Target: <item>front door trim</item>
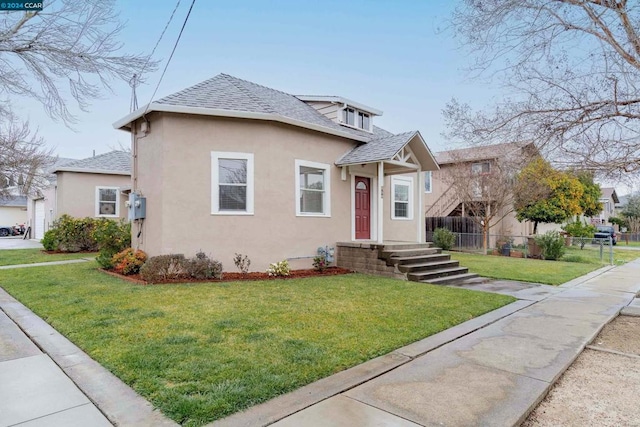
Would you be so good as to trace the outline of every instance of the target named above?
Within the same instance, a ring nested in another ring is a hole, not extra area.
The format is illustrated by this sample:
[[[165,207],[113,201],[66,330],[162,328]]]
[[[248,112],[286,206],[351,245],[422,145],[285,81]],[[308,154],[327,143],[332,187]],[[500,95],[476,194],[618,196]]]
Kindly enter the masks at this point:
[[[375,190],[377,187],[377,175],[358,171],[357,173],[350,173],[351,179],[350,178],[351,210],[351,241],[357,241],[355,234],[355,176],[369,178],[370,186],[370,237],[367,241],[377,241],[377,209],[378,203]]]

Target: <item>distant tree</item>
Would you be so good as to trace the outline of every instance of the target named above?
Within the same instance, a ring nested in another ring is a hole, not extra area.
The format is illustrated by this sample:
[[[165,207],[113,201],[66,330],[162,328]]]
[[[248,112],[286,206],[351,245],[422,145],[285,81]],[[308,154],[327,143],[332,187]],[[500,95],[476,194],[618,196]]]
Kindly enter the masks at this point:
[[[582,250],[587,242],[586,238],[592,238],[596,231],[596,227],[590,224],[587,224],[586,221],[581,221],[578,217],[576,220],[568,223],[561,228],[571,236],[580,238],[580,249]]]
[[[594,173],[587,171],[576,171],[575,175],[583,186],[583,194],[579,201],[582,214],[587,217],[595,217],[603,210],[603,203],[599,201],[602,194],[600,185],[594,182]]]
[[[549,162],[541,158],[536,158],[517,175],[514,206],[516,211],[516,218],[520,221],[528,220],[534,223],[533,233],[536,234],[538,223],[561,223],[581,212],[580,201],[584,192],[583,186],[579,180],[571,174],[554,169]]]
[[[49,150],[44,148],[44,141],[12,112],[12,103],[17,99],[32,99],[38,101],[51,118],[61,120],[69,126],[76,120],[69,107],[71,102],[83,111],[88,111],[91,101],[99,97],[106,90],[111,90],[110,82],[114,80],[129,81],[134,74],[154,70],[158,64],[145,55],[124,53],[118,38],[123,25],[114,9],[115,0],[54,1],[43,2],[44,10],[36,12],[0,12],[0,96],[5,98],[0,105],[0,173],[6,175],[29,171],[34,172],[44,165],[44,160],[49,158]],[[26,182],[37,182],[34,178],[24,174]]]
[[[640,194],[628,196],[627,202],[623,208],[620,214],[625,218],[629,226],[629,231],[636,233],[640,231]]]
[[[609,219],[609,223],[613,225],[618,225],[619,229],[622,230],[622,228],[630,229],[629,228],[628,222],[623,218],[617,217],[610,217]]]
[[[501,84],[507,96],[483,111],[474,111],[463,102],[452,100],[444,111],[449,137],[470,143],[485,143],[508,140],[532,140],[547,154],[554,153],[554,160],[570,166],[618,174],[640,170],[640,6],[640,2],[624,0],[462,0],[451,18],[456,37],[475,61],[471,67],[472,78],[486,78]]]
[[[474,162],[470,161],[459,154],[452,154],[453,163],[443,174],[443,181],[449,184],[455,195],[464,208],[464,215],[479,225],[483,233],[483,248],[486,254],[487,246],[487,236],[490,230],[514,210],[514,177],[517,172],[527,160],[524,150],[515,150],[511,147],[511,152],[494,151],[491,159],[484,160],[480,165],[488,164],[488,169],[482,167],[474,170]]]

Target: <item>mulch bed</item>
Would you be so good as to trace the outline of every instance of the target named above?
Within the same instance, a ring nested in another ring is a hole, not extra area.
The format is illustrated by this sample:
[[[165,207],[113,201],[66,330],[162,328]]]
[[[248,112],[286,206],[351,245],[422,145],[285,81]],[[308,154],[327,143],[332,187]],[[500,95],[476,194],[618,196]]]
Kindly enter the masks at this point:
[[[274,280],[330,276],[348,274],[353,273],[353,271],[338,267],[330,267],[321,272],[314,269],[292,270],[288,276],[278,277],[270,276],[265,272],[250,272],[245,274],[237,272],[223,272],[223,279],[207,280],[189,278],[175,279],[161,281],[150,283],[142,279],[139,274],[125,276],[115,272],[102,269],[100,270],[109,275],[129,281],[133,283],[145,285],[154,284],[181,283],[217,283],[237,281]]]

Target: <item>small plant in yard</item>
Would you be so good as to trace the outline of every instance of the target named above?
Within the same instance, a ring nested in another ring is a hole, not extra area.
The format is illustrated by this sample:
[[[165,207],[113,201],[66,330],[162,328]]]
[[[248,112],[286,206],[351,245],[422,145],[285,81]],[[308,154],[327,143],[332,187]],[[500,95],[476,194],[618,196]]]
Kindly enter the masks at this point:
[[[278,277],[287,276],[290,274],[290,269],[287,259],[282,261],[270,264],[269,268],[267,270],[268,276],[274,276]]]
[[[436,246],[444,250],[450,250],[453,246],[455,242],[455,234],[449,230],[444,228],[435,228],[433,235],[433,241]]]
[[[162,255],[149,258],[145,264],[140,268],[140,275],[144,280],[152,283],[164,280],[169,280],[189,277],[185,265],[187,261],[183,254],[170,254],[168,255]]]
[[[321,272],[325,270],[329,265],[330,264],[327,260],[325,256],[321,255],[319,255],[313,258],[313,265],[314,269]]]
[[[46,231],[41,242],[43,246],[46,251],[53,251],[58,249],[58,245],[59,243],[57,234],[57,230],[52,228]]]
[[[535,237],[535,243],[541,248],[543,259],[548,260],[558,260],[565,252],[565,245],[563,236],[559,232],[554,230]]]
[[[185,264],[185,268],[190,277],[197,279],[222,279],[222,264],[218,261],[212,259],[203,252],[199,251],[194,258],[190,258]]]
[[[124,275],[128,275],[137,274],[147,259],[147,256],[145,252],[140,250],[135,250],[131,248],[127,248],[113,256],[111,261],[114,271]]]
[[[578,220],[569,223],[562,227],[563,230],[567,232],[571,236],[580,238],[580,249],[584,249],[585,243],[587,242],[587,238],[592,238],[596,231],[596,227],[585,222],[584,223]]]
[[[247,255],[243,255],[238,253],[235,253],[234,259],[234,263],[235,265],[241,273],[246,274],[248,273],[251,262]]]

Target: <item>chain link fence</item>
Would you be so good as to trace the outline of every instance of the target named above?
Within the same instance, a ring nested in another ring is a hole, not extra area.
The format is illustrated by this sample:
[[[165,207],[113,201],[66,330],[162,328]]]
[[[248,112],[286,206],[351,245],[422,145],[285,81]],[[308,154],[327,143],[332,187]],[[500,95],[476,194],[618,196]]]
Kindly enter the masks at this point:
[[[613,243],[610,238],[589,238],[565,237],[565,254],[561,257],[562,261],[608,264],[614,264],[614,256]],[[531,236],[517,235],[487,234],[486,239],[487,255],[506,256],[521,258],[541,258],[540,251]],[[480,233],[453,233],[455,237],[453,251],[484,254],[484,236]],[[433,241],[433,231],[426,231],[426,241]]]

